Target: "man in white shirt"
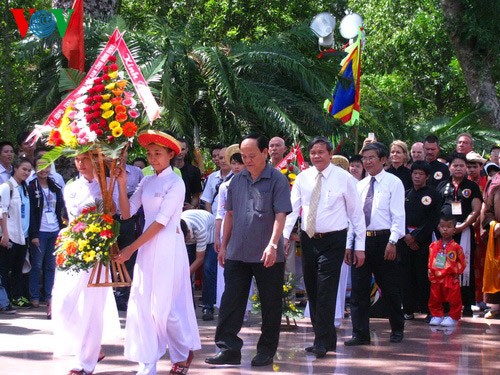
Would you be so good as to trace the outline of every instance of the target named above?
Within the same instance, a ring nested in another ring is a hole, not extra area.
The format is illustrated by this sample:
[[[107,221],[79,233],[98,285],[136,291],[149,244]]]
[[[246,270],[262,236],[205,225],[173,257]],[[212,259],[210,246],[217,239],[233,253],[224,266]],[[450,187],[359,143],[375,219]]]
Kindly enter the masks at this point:
[[[208,176],[201,198],[200,198],[204,203],[205,210],[212,213],[214,215],[216,214],[218,205],[218,190],[220,186],[226,179],[231,173],[231,166],[227,162],[225,157],[227,148],[225,146],[219,150],[218,154],[219,164],[220,169],[213,172]]]
[[[351,317],[353,328],[352,339],[345,342],[345,346],[370,345],[369,317],[371,280],[373,273],[386,302],[391,328],[390,342],[398,343],[403,340],[404,323],[399,286],[398,270],[396,262],[396,243],[405,233],[405,192],[401,180],[395,176],[386,172],[383,167],[387,159],[388,153],[386,146],[378,142],[374,142],[365,146],[362,151],[362,160],[367,176],[357,184],[357,191],[361,197],[366,225],[366,256],[364,265],[358,268],[352,267]],[[351,235],[348,239],[348,249],[353,240]],[[347,250],[346,261],[351,256]]]
[[[350,222],[356,236],[354,260],[355,267],[362,267],[364,259],[365,226],[360,197],[353,193],[356,188],[356,181],[349,173],[330,163],[333,152],[332,144],[325,137],[315,137],[308,146],[310,159],[314,167],[307,169],[298,175],[291,193],[292,212],[287,217],[284,231],[285,245],[288,246],[291,232],[299,214],[302,209],[302,231],[300,237],[301,241],[304,278],[315,336],[313,345],[306,348],[307,352],[313,353],[319,358],[324,357],[328,351],[335,351],[337,338],[333,322],[341,267],[346,251],[347,230]]]

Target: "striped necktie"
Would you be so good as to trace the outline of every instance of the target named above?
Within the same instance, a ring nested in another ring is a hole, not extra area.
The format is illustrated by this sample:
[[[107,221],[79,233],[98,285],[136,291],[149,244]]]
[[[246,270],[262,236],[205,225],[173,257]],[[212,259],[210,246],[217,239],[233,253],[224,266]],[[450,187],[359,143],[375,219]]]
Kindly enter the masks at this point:
[[[309,209],[306,221],[306,232],[311,239],[316,232],[316,221],[317,211],[321,194],[322,177],[322,173],[320,171],[316,177],[316,182],[312,192],[310,200]]]

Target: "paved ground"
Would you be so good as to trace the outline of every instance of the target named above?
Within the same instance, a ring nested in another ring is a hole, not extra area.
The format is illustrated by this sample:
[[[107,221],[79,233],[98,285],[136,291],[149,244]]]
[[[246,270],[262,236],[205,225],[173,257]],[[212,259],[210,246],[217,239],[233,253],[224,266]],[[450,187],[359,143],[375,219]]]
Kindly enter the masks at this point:
[[[197,352],[189,373],[202,375],[237,374],[424,374],[500,374],[500,320],[487,320],[478,316],[463,319],[453,332],[432,329],[422,321],[423,315],[407,323],[404,341],[400,344],[389,344],[388,321],[383,319],[372,319],[372,345],[362,347],[345,347],[342,342],[351,336],[351,328],[349,319],[344,320],[343,327],[338,330],[339,336],[337,353],[329,353],[322,360],[307,354],[303,349],[312,342],[311,326],[308,319],[297,321],[298,326],[295,330],[283,329],[279,350],[276,356],[274,365],[256,369],[250,366],[250,361],[255,353],[255,347],[260,331],[260,317],[253,315],[245,324],[241,335],[245,343],[242,354],[242,365],[222,368],[207,366],[203,359],[216,353],[213,342],[215,323],[198,320],[203,348]],[[47,375],[65,375],[68,369],[67,358],[53,358],[51,337],[52,321],[45,320],[45,307],[24,310],[13,316],[0,315],[0,375],[26,375],[30,374]],[[127,361],[123,356],[123,338],[102,345],[107,357],[96,367],[95,374],[104,375],[134,375],[137,368],[137,364]],[[167,374],[171,366],[167,354],[158,365],[158,374]],[[121,313],[122,326],[126,315]]]

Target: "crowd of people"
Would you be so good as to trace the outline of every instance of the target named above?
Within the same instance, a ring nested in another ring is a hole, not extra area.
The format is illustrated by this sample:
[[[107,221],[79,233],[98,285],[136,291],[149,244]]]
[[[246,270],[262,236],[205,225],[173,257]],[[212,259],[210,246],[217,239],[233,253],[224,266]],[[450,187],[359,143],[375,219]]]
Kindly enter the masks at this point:
[[[138,158],[116,170],[117,187],[113,197],[120,227],[118,263],[124,263],[133,279],[131,288],[87,288],[90,271],[73,274],[56,270],[54,253],[58,232],[101,194],[90,158],[85,153],[75,157],[76,177],[68,181],[41,160],[46,150],[30,145],[22,133],[16,149],[10,142],[0,142],[0,313],[15,314],[17,308],[47,306],[47,318],[53,319],[57,353],[75,355],[75,363],[69,374],[92,374],[97,363],[105,357],[101,350],[102,337],[119,331],[117,310],[127,310],[125,357],[140,364],[138,374],[156,374],[156,364],[168,348],[173,365],[170,374],[185,374],[200,343],[192,289],[195,275],[201,278],[201,318],[206,321],[218,320],[214,340],[219,352],[204,361],[211,365],[240,364],[243,341],[238,335],[249,308],[250,289],[257,288],[262,309],[262,327],[252,367],[272,364],[279,344],[284,275],[292,273],[303,278],[315,340],[304,350],[320,359],[337,348],[336,317],[343,317],[347,283],[350,287],[349,304],[353,330],[347,346],[370,345],[370,295],[374,281],[380,289],[390,326],[389,342],[398,343],[404,339],[405,320],[414,320],[422,313],[427,324],[453,328],[462,317],[484,312],[486,318],[500,318],[500,285],[496,254],[500,232],[500,145],[492,146],[488,161],[475,151],[473,138],[465,132],[457,137],[455,152],[441,159],[439,139],[432,134],[410,146],[396,139],[387,147],[372,137],[366,139],[360,154],[350,156],[334,155],[333,144],[324,137],[313,138],[306,149],[310,165],[301,171],[283,159],[288,149],[283,138],[249,134],[238,144],[212,147],[210,156],[217,169],[206,177],[191,161],[188,141],[154,130],[139,134],[138,143],[146,150],[147,158]],[[292,167],[294,179],[287,178]]]

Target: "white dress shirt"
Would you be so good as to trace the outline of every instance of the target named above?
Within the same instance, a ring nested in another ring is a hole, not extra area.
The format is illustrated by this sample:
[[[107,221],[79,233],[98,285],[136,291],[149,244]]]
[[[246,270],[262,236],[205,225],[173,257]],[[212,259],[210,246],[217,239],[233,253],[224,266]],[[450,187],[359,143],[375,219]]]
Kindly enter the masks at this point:
[[[385,230],[389,229],[391,233],[389,239],[396,242],[405,235],[405,193],[403,185],[400,179],[394,175],[383,170],[375,176],[373,204],[372,207],[370,223],[366,229],[370,231]],[[372,176],[368,175],[357,183],[357,189],[362,201],[362,208],[369,189]],[[352,236],[348,235],[348,246],[352,241]]]
[[[356,181],[349,173],[338,167],[331,164],[322,171],[322,181],[320,198],[317,212],[315,233],[325,233],[347,229],[352,223],[352,229],[356,236],[356,250],[364,251],[365,237],[366,233],[364,216],[360,198],[356,193]],[[283,234],[285,238],[289,238],[295,223],[302,208],[302,230],[307,230],[307,217],[309,210],[311,195],[315,185],[318,171],[314,166],[298,174],[291,192],[292,211],[287,217]]]

